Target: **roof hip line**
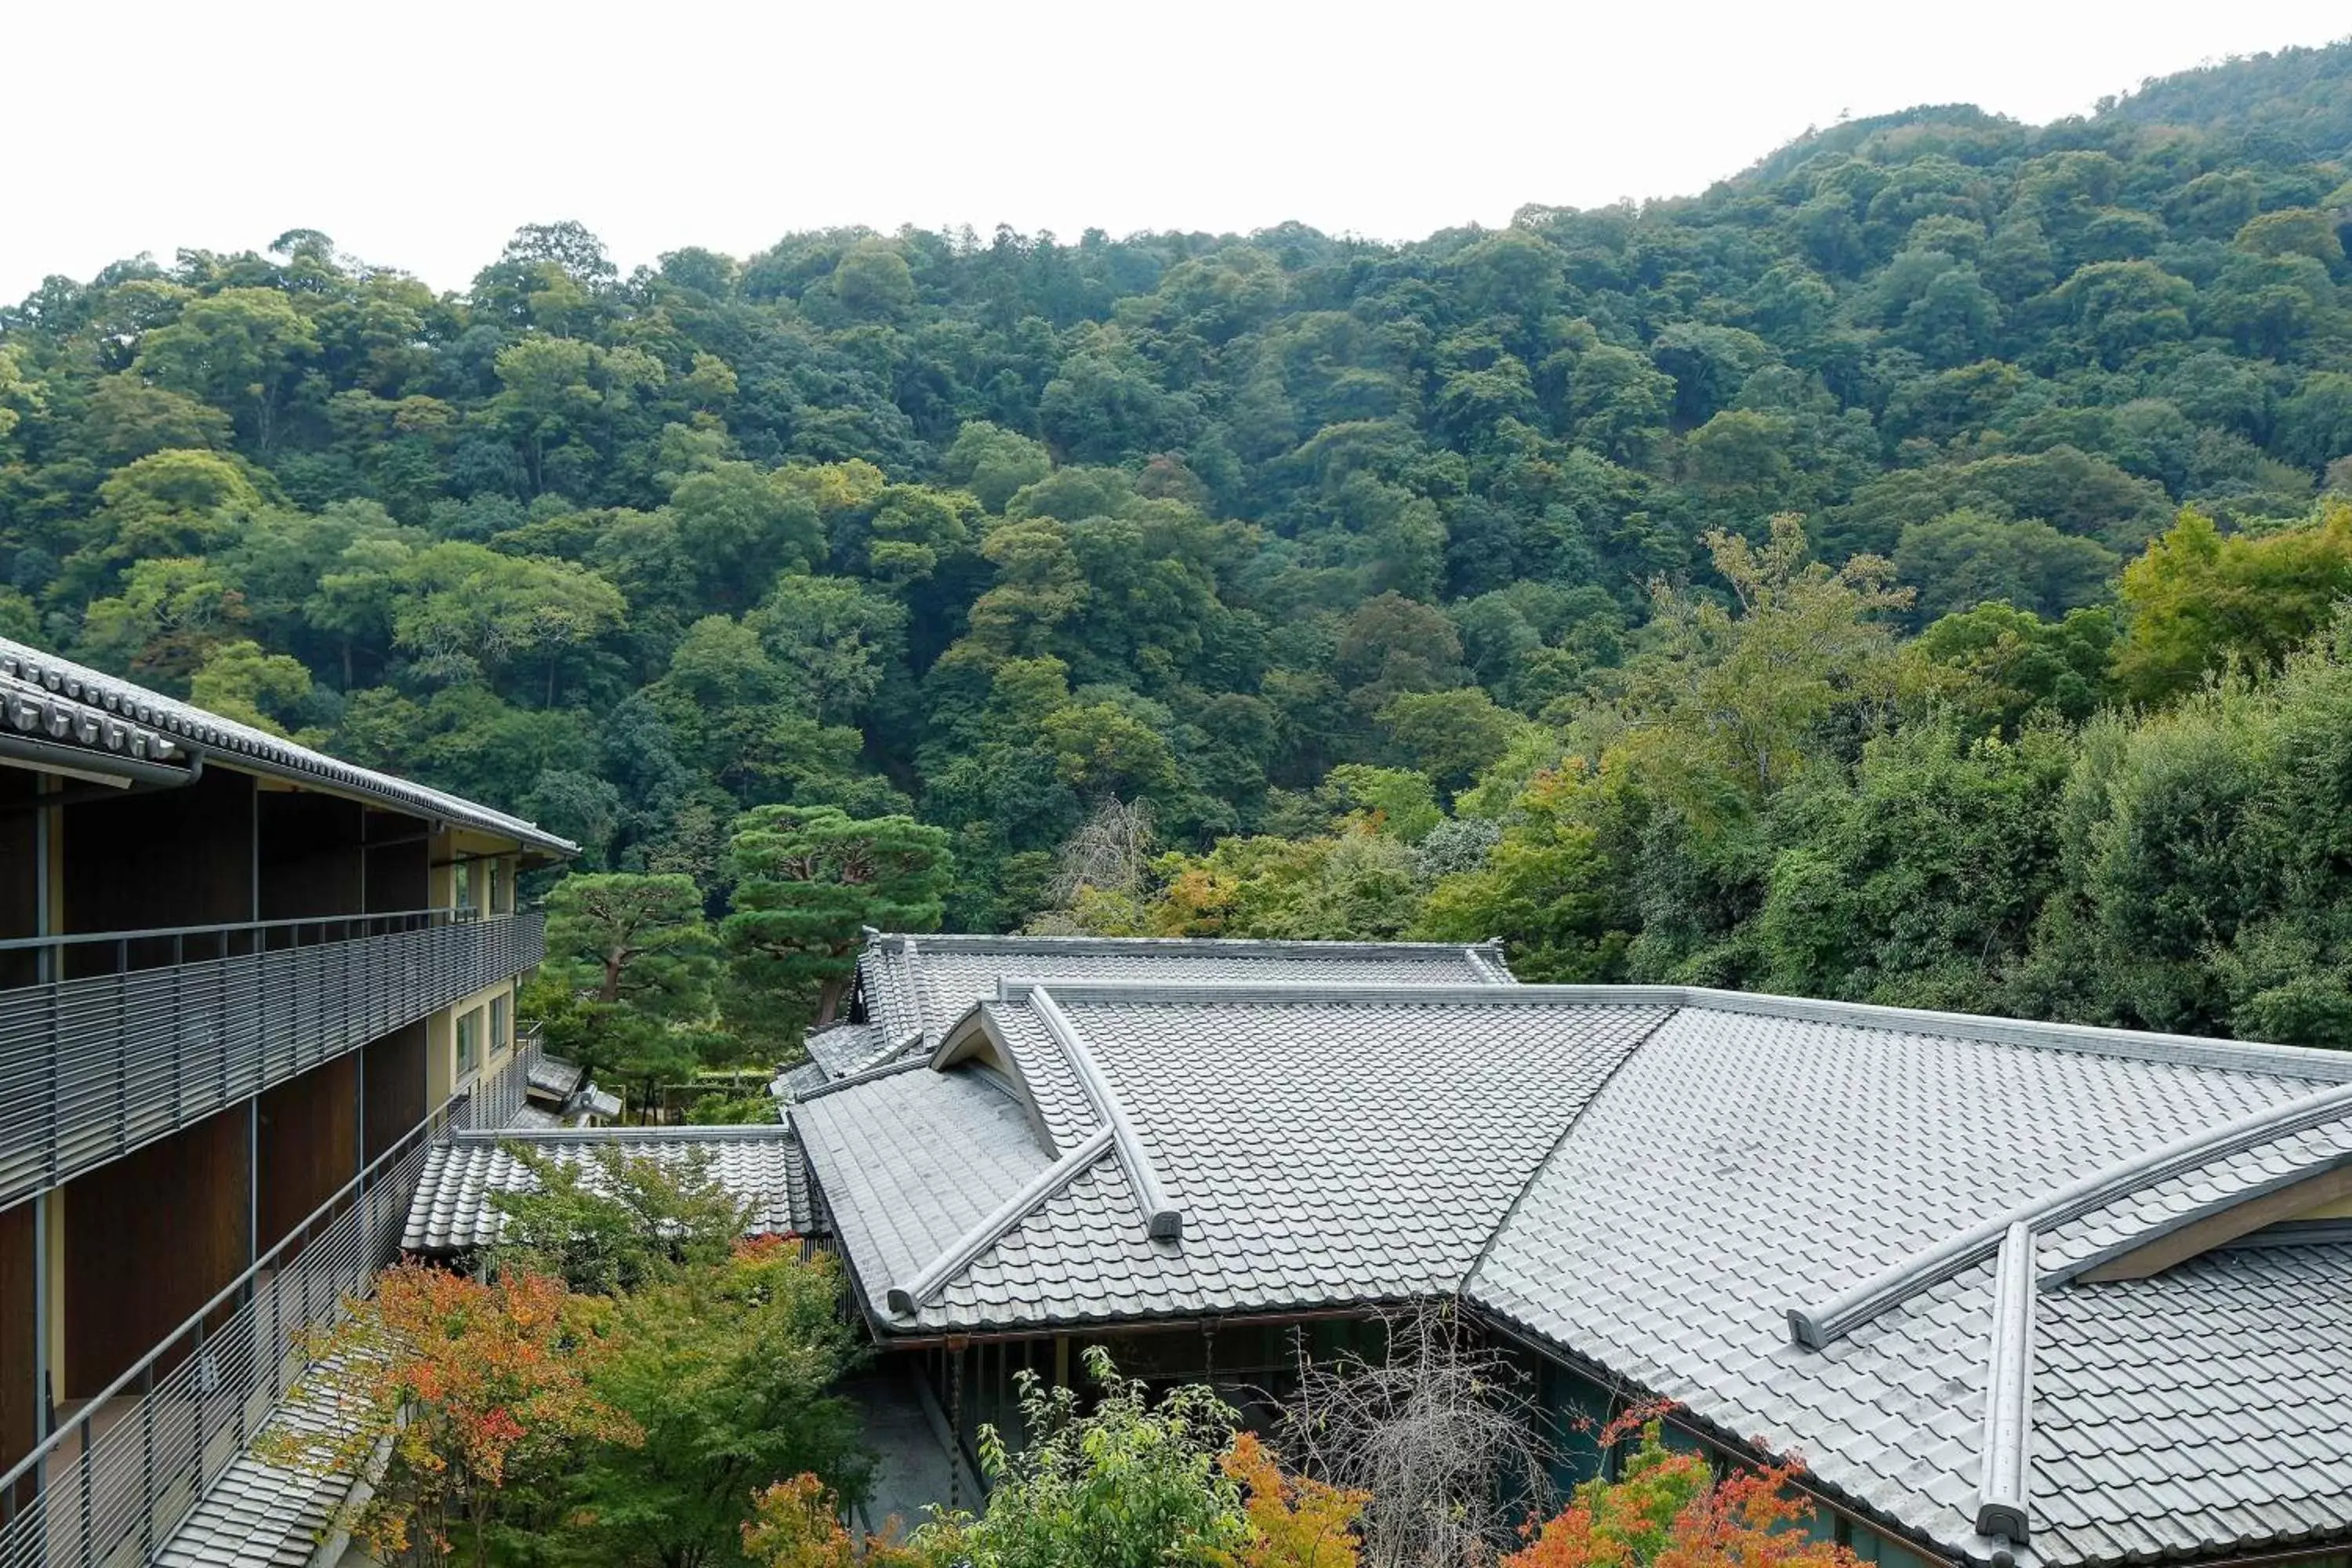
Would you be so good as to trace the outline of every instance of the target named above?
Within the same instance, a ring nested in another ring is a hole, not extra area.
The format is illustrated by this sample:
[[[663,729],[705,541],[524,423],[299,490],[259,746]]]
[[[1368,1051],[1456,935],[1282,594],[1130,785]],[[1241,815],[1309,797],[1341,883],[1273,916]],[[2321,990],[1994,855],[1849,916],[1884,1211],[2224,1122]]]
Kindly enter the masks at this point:
[[[1184,1213],[1169,1197],[1136,1127],[1074,1025],[1045,985],[1034,986],[1028,991],[1027,1004],[1062,1049],[1084,1091],[1114,1136],[1118,1152],[1145,1218],[1147,1233],[1152,1239],[1179,1240],[1183,1233]]]
[[[926,1058],[916,1057],[884,1060],[860,1067],[856,1071],[803,1091],[795,1098],[801,1102],[809,1101],[901,1072],[911,1070],[927,1065]]]
[[[2075,1218],[2115,1198],[2209,1162],[2352,1113],[2352,1083],[2262,1109],[2127,1157],[2024,1202],[1929,1247],[1814,1306],[1792,1305],[1786,1313],[1792,1343],[1819,1351],[1894,1307],[1993,1255],[2013,1226],[2024,1222],[2038,1230]]]
[[[905,1284],[887,1287],[884,1303],[892,1316],[912,1316],[953,1277],[967,1268],[1035,1208],[1094,1164],[1111,1148],[1115,1137],[1108,1122],[1034,1176]]]
[[[1510,1227],[1529,1194],[1536,1188],[1580,1125],[1612,1083],[1657,1033],[1678,1016],[1681,1008],[1664,1005],[1650,1026],[1635,1037],[1572,1112],[1563,1129],[1518,1188],[1457,1285],[1456,1295],[1466,1294],[1502,1237]]]
[[[2030,1453],[2032,1417],[2032,1374],[2034,1353],[2035,1246],[2032,1226],[2021,1220],[2009,1226],[2000,1246],[1989,1368],[1984,1431],[1980,1450],[1979,1500],[1975,1521],[1979,1534],[2005,1538],[2014,1545],[2024,1545],[2029,1538]]]

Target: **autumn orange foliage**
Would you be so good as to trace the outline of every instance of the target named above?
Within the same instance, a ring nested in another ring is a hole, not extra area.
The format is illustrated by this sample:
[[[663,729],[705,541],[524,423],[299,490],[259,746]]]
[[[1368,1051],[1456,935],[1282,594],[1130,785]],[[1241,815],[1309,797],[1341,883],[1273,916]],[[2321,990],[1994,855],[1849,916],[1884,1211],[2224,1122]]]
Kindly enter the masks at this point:
[[[1654,1411],[1643,1411],[1639,1444],[1615,1481],[1597,1479],[1579,1487],[1570,1504],[1535,1531],[1528,1547],[1502,1558],[1500,1568],[1856,1568],[1857,1559],[1844,1547],[1812,1538],[1801,1529],[1810,1509],[1790,1488],[1792,1471],[1785,1467],[1736,1471],[1718,1481],[1704,1455],[1668,1449]],[[1603,1451],[1629,1435],[1619,1423],[1602,1432]]]
[[[805,1473],[770,1485],[756,1497],[753,1518],[742,1526],[744,1556],[765,1568],[856,1568],[857,1554],[855,1542],[840,1520],[837,1501],[815,1475]]]
[[[591,1305],[546,1276],[513,1273],[490,1283],[412,1262],[383,1272],[373,1298],[352,1302],[348,1319],[310,1345],[320,1369],[311,1375],[310,1396],[332,1403],[340,1419],[331,1441],[299,1433],[281,1436],[268,1458],[330,1474],[356,1474],[388,1442],[391,1453],[381,1484],[344,1525],[373,1553],[388,1559],[407,1552],[428,1563],[488,1560],[488,1533],[507,1487],[552,1472],[579,1441],[641,1441],[634,1424],[596,1397],[586,1383],[598,1346],[583,1321]]]
[[[1240,1550],[1216,1554],[1220,1568],[1356,1568],[1360,1548],[1353,1526],[1370,1500],[1370,1493],[1340,1489],[1283,1470],[1273,1453],[1252,1433],[1242,1432],[1220,1460],[1224,1474],[1245,1489],[1244,1510],[1253,1531]]]
[[[744,1557],[763,1568],[924,1568],[951,1558],[950,1554],[900,1541],[898,1520],[890,1520],[882,1531],[858,1542],[842,1523],[839,1500],[813,1474],[804,1473],[774,1483],[756,1495],[752,1519],[742,1526]]]

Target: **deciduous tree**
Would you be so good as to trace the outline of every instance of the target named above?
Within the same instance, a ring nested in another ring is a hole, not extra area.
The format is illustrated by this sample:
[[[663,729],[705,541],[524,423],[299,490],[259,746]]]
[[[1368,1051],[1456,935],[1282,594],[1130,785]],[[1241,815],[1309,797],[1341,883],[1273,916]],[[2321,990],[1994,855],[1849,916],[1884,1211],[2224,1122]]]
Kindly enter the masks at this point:
[[[592,1390],[590,1375],[604,1353],[589,1306],[547,1276],[511,1272],[487,1283],[422,1264],[404,1264],[379,1276],[374,1292],[314,1345],[315,1362],[293,1396],[316,1400],[332,1415],[324,1422],[278,1427],[261,1445],[268,1458],[339,1479],[383,1467],[378,1480],[339,1508],[337,1521],[377,1557],[488,1568],[533,1499],[572,1464],[584,1443],[640,1443],[642,1430]]]

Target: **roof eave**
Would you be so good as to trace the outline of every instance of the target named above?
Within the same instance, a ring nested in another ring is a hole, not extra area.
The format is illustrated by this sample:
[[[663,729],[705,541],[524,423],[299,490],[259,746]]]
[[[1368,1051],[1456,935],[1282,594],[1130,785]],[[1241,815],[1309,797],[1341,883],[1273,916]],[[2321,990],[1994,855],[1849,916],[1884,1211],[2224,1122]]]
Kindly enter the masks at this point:
[[[428,820],[454,822],[504,838],[554,859],[576,855],[580,847],[531,823],[443,791],[352,764],[25,644],[0,637],[0,677],[45,691],[53,699],[78,705],[103,720],[110,716],[153,734],[181,751],[198,752],[219,765],[374,801]]]

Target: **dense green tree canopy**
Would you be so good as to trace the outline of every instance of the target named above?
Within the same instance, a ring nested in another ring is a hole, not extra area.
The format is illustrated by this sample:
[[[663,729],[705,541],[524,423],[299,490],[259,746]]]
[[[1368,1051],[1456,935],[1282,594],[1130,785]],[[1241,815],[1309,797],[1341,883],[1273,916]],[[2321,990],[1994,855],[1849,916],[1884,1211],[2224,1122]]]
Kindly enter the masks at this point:
[[[1160,852],[1204,859],[1192,925],[1336,931],[1360,908],[1397,927],[1399,876],[1454,931],[1501,910],[1558,944],[1561,973],[1649,964],[1760,984],[1915,973],[1912,959],[1801,956],[1781,941],[1832,889],[1859,931],[1875,921],[1873,811],[1816,800],[1892,769],[1956,793],[2041,801],[2037,725],[2081,726],[2115,700],[2176,705],[2221,672],[2268,681],[2329,625],[2346,554],[2329,495],[2352,489],[2352,174],[2342,47],[2233,63],[2154,84],[2093,116],[2035,128],[1963,108],[1915,110],[1811,133],[1696,197],[1586,210],[1527,207],[1508,225],[1383,246],[1291,226],[1248,236],[806,232],[740,259],[685,248],[624,277],[577,224],[528,227],[461,292],[440,294],[299,230],[268,253],[134,258],[0,309],[0,627],[377,764],[532,814],[584,844],[583,870],[686,879],[710,921],[733,910],[734,989],[782,986],[818,1011],[860,919],[1000,930],[1066,910],[1053,888],[1061,847],[1110,799],[1145,807]],[[744,813],[767,835],[885,822],[954,876],[878,905],[729,852]],[[1973,906],[1938,929],[1993,965],[2016,921]],[[1517,891],[1454,883],[1488,851]],[[1369,795],[1343,767],[1414,776]],[[1878,745],[1915,721],[1944,739]]]

